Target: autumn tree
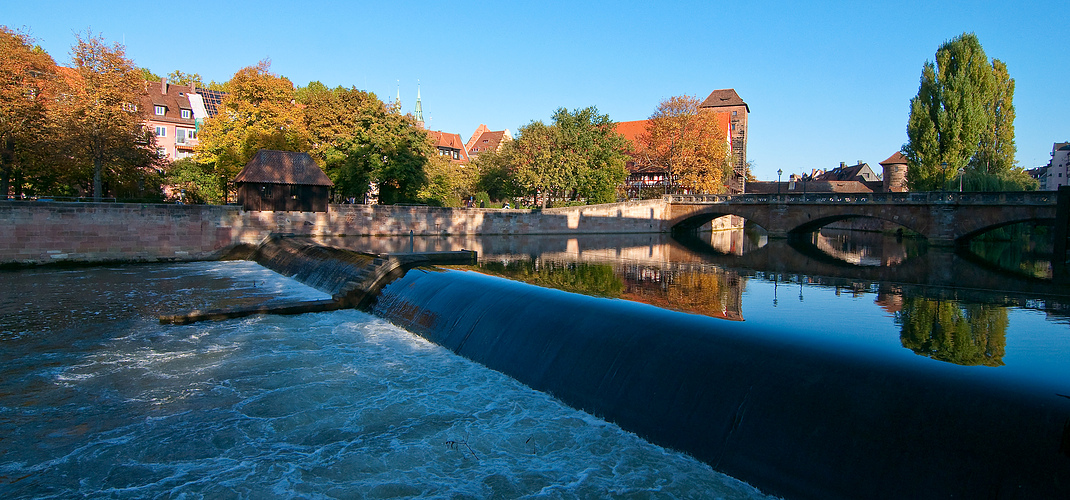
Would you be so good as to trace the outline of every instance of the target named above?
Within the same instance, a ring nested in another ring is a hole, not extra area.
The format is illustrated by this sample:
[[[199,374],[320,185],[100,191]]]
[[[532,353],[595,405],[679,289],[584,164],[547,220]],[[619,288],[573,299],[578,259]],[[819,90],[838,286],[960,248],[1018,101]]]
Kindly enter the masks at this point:
[[[77,163],[91,166],[93,200],[100,201],[104,191],[103,182],[105,178],[115,184],[136,182],[135,178],[158,161],[151,132],[143,130],[137,104],[145,91],[140,73],[131,60],[125,57],[124,47],[116,42],[109,46],[102,37],[90,33],[84,36],[79,35],[72,51],[72,62],[76,75],[66,81],[65,96],[57,107],[66,137],[67,149]]]
[[[715,193],[724,191],[725,176],[730,167],[730,152],[727,140],[727,132],[718,125],[715,113],[702,111],[700,107],[701,101],[693,96],[674,96],[660,103],[654,114],[649,118],[645,132],[638,137],[638,163],[661,168],[666,174],[666,190],[672,192],[679,188],[701,193]]]
[[[207,120],[199,135],[197,161],[205,166],[222,185],[233,179],[259,149],[305,152],[310,150],[310,140],[301,109],[296,104],[293,84],[287,79],[270,72],[270,61],[264,60],[256,65],[240,69],[227,84],[229,92],[221,104],[217,115]]]
[[[963,169],[965,187],[978,190],[1025,189],[1033,187],[1022,170],[1015,167],[1014,121],[1015,113],[1013,105],[1014,81],[1009,75],[1006,64],[996,59],[989,61],[976,35],[965,33],[939,46],[935,61],[927,61],[923,68],[918,94],[911,101],[907,129],[908,141],[902,149],[909,162],[908,182],[914,190],[933,190],[946,188],[957,180],[959,169]]]
[[[28,156],[34,156],[33,151],[40,142],[47,126],[47,110],[49,101],[54,99],[56,67],[52,58],[38,47],[33,46],[33,41],[27,36],[0,26],[0,198],[6,198],[11,190],[12,180],[16,179],[14,195],[21,194],[22,180],[26,174],[23,168]]]

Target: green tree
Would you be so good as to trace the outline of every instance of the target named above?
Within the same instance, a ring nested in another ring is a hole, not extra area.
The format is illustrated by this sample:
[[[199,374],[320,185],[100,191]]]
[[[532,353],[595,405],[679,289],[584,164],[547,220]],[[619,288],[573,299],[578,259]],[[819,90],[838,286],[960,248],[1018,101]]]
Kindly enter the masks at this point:
[[[603,203],[616,201],[618,187],[627,176],[624,166],[628,145],[626,140],[615,131],[615,123],[606,115],[599,114],[597,108],[589,107],[570,112],[562,107],[554,112],[552,126],[536,120],[520,128],[516,140],[503,146],[502,153],[509,166],[509,173],[518,195],[536,196],[544,208],[550,200],[581,200],[587,203]]]
[[[583,200],[587,203],[608,203],[617,201],[617,188],[622,185],[627,175],[625,164],[629,147],[626,139],[616,131],[615,124],[607,115],[599,114],[597,108],[592,106],[584,109],[578,109],[570,113],[563,108],[558,109],[552,117],[560,135],[559,146],[566,149],[561,153],[569,165],[568,169],[575,177],[575,197]]]
[[[26,160],[37,157],[48,128],[48,107],[55,97],[56,66],[52,58],[38,47],[34,46],[31,38],[0,25],[0,197],[22,194],[22,186],[26,176]],[[12,190],[12,180],[16,181]]]
[[[682,188],[695,192],[706,193],[723,192],[725,183],[724,178],[730,167],[730,153],[726,139],[726,133],[717,123],[715,114],[700,110],[701,101],[693,96],[674,96],[661,102],[653,115],[649,118],[645,132],[638,137],[638,162],[642,165],[656,166],[666,172],[666,189],[671,192],[675,191],[677,180]]]
[[[223,187],[215,177],[211,167],[198,162],[191,158],[184,158],[173,161],[167,168],[166,179],[167,185],[172,186],[175,199],[189,204],[219,202],[223,199]]]
[[[240,69],[227,84],[229,91],[215,117],[208,119],[200,132],[196,158],[198,162],[211,166],[213,177],[222,186],[235,177],[259,149],[306,152],[312,149],[302,110],[296,105],[294,88],[290,80],[270,72],[270,61],[264,60],[257,65]]]
[[[176,69],[166,76],[170,84],[185,85],[195,84],[199,88],[204,88],[204,84],[201,76],[197,73],[188,74]],[[154,80],[160,80],[158,77]]]
[[[419,201],[427,180],[426,168],[430,159],[437,156],[426,132],[417,125],[412,117],[392,112],[374,94],[353,88],[328,89],[318,82],[312,82],[298,92],[301,101],[305,106],[304,116],[312,141],[311,153],[323,164],[328,175],[335,184],[335,193],[338,197],[363,199],[371,183],[378,183],[380,202],[389,203]]]
[[[146,188],[144,175],[155,170],[155,165],[158,161],[151,132],[144,131],[137,104],[145,91],[140,73],[131,60],[125,57],[124,47],[116,42],[109,46],[102,37],[89,33],[84,37],[79,35],[72,51],[72,60],[76,76],[68,80],[64,92],[68,97],[60,99],[58,107],[65,132],[67,150],[79,165],[91,165],[92,189],[94,200],[100,201],[104,191],[105,178],[117,189],[119,185],[134,186],[142,191]]]
[[[145,81],[160,81],[161,77],[153,72],[147,68],[137,68],[138,72],[141,79]]]
[[[506,152],[492,150],[484,151],[471,160],[470,165],[475,176],[475,191],[488,193],[488,197],[493,200],[502,200],[516,195],[518,191],[513,182],[507,149],[512,147],[512,140],[504,144],[502,149]]]
[[[902,148],[909,162],[908,183],[913,190],[928,190],[945,189],[956,183],[960,168],[965,172],[964,188],[985,189],[1030,186],[1014,168],[1015,161],[1013,92],[1014,80],[1010,77],[1005,64],[998,60],[989,61],[976,35],[965,33],[945,43],[937,50],[935,62],[927,61],[923,68],[918,94],[911,101],[907,128],[908,142]]]

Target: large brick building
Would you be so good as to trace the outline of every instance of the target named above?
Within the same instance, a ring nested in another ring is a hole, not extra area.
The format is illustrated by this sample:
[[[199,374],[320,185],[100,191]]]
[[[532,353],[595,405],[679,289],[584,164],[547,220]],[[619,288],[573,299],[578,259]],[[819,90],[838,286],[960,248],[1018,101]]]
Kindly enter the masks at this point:
[[[700,109],[708,110],[727,115],[729,122],[733,162],[733,173],[727,181],[729,193],[746,193],[747,153],[747,134],[749,111],[749,105],[741,99],[734,89],[719,89],[712,92],[700,105]]]

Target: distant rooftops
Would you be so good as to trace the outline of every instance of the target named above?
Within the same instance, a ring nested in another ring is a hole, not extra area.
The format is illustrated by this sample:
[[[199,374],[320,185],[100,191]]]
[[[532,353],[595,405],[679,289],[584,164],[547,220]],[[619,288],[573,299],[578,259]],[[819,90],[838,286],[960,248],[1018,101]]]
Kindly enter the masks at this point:
[[[508,129],[501,131],[491,131],[482,123],[476,130],[471,138],[466,145],[467,152],[469,157],[473,157],[484,151],[495,151],[499,150],[504,141],[513,139],[511,134]]]

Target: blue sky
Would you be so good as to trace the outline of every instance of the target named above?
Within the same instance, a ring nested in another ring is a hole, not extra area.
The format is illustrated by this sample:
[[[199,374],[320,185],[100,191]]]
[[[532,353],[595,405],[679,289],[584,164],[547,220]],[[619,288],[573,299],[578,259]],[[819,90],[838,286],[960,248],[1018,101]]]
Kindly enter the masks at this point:
[[[775,179],[777,169],[795,173],[863,160],[875,167],[904,144],[909,99],[916,94],[922,67],[942,42],[965,32],[976,32],[989,57],[1005,60],[1016,83],[1016,139],[1019,165],[1029,167],[1048,163],[1053,142],[1070,140],[1070,66],[1064,61],[1070,41],[1065,2],[1052,2],[834,2],[815,4],[788,2],[374,2],[199,2],[93,1],[65,2],[43,0],[0,4],[0,24],[29,32],[59,63],[67,63],[75,34],[89,29],[125,46],[134,63],[163,75],[177,69],[225,82],[238,70],[270,57],[273,71],[302,86],[315,79],[331,86],[357,86],[392,101],[400,87],[404,110],[412,111],[419,81],[424,112],[430,128],[460,134],[465,141],[481,122],[496,130],[517,128],[533,120],[547,120],[555,109],[595,106],[615,121],[645,120],[665,97],[686,94],[704,98],[714,89],[734,88],[751,107],[748,154],[760,179]]]

